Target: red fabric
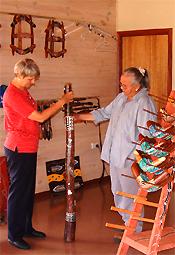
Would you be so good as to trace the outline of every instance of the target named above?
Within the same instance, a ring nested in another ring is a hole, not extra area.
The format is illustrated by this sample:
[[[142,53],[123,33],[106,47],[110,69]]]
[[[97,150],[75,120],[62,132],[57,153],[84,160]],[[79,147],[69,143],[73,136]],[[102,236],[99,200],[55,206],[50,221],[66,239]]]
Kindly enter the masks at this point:
[[[0,159],[0,217],[5,217],[6,219],[7,209],[7,200],[8,194],[9,182],[9,178],[7,170],[7,161],[5,156],[1,156]]]
[[[165,107],[166,112],[170,115],[175,113],[175,106],[174,101],[172,104],[171,99],[174,100],[175,100],[175,92],[173,89],[170,93],[169,98],[171,100],[167,100],[167,103]],[[161,119],[160,123],[162,127],[166,128],[172,125],[172,123],[169,123],[165,121],[162,119]]]
[[[37,110],[37,105],[36,103],[27,90],[21,90],[16,87],[11,83],[6,90],[3,97],[3,105],[5,116],[5,128],[7,132],[6,140],[5,141],[4,146],[9,149],[13,151],[17,148],[19,152],[25,153],[30,153],[37,152],[39,139],[39,135],[40,131],[38,122],[28,119],[28,116],[35,110]]]

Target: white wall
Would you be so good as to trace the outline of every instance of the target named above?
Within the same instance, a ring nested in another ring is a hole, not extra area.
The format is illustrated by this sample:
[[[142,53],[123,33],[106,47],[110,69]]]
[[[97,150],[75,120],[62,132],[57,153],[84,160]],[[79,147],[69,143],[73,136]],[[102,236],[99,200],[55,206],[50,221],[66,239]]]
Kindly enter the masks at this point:
[[[174,30],[175,26],[175,0],[121,0],[117,0],[117,10],[116,21],[117,31],[122,31],[142,29],[150,29],[169,28],[173,28],[173,41],[174,43],[175,34]],[[173,62],[173,83],[172,85],[175,89],[175,65],[174,61]],[[173,42],[173,59],[175,59],[175,48]]]

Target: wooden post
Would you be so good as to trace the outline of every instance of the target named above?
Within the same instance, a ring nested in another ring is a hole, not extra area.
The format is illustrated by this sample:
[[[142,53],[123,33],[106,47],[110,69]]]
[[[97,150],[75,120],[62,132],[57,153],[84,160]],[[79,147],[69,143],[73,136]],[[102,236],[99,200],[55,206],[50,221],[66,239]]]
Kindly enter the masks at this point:
[[[66,180],[66,197],[67,201],[66,212],[65,224],[64,237],[65,242],[71,242],[75,240],[76,219],[75,205],[74,194],[74,121],[72,111],[71,103],[69,103],[65,105],[65,117],[66,137],[66,158],[65,162]],[[66,93],[72,90],[71,84],[67,83],[64,88],[64,93]]]

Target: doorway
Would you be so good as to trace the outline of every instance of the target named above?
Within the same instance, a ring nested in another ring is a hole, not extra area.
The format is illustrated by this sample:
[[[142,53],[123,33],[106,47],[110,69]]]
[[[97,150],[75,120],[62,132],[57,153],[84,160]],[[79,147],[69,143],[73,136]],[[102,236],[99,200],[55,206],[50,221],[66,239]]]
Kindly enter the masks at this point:
[[[148,71],[150,79],[150,87],[151,85],[150,93],[158,97],[163,98],[167,98],[172,88],[172,28],[165,29],[156,29],[142,30],[126,31],[122,31],[117,33],[118,43],[118,62],[119,64],[118,75],[119,78],[125,68],[132,66],[146,68]],[[154,98],[157,105],[158,109],[165,106],[165,101]]]

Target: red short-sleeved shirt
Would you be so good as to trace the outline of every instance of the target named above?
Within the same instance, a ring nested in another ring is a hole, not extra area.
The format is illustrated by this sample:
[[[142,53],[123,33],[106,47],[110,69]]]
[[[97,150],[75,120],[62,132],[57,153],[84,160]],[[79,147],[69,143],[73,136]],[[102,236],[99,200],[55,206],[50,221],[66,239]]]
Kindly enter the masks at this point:
[[[37,109],[37,105],[36,103],[27,90],[21,90],[16,87],[11,83],[6,90],[3,97],[3,106],[5,117],[5,128],[7,132],[7,136],[4,145],[7,148],[13,151],[17,148],[19,152],[32,153],[37,152],[39,140],[39,135],[40,131],[38,122],[28,119],[28,117],[33,111]]]

